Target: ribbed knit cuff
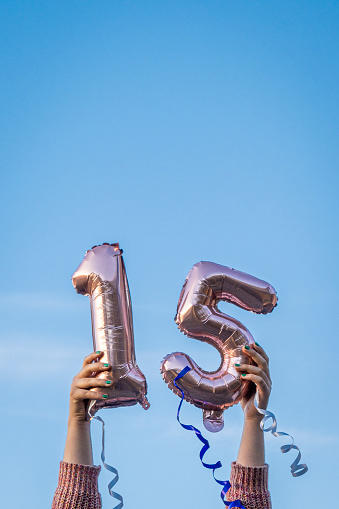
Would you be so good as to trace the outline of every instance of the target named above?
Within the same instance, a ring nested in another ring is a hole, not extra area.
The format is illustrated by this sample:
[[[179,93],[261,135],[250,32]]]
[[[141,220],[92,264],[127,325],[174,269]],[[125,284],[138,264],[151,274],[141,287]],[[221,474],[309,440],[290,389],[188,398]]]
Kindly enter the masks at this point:
[[[246,508],[247,509],[271,509],[271,504],[270,495],[268,489],[268,465],[257,467],[253,467],[243,466],[233,461],[232,466],[230,479],[231,487],[227,493],[227,500],[231,501],[239,499]]]
[[[60,464],[58,484],[52,503],[52,509],[101,509],[101,498],[98,489],[98,478],[101,468],[100,466],[91,466],[62,462]]]

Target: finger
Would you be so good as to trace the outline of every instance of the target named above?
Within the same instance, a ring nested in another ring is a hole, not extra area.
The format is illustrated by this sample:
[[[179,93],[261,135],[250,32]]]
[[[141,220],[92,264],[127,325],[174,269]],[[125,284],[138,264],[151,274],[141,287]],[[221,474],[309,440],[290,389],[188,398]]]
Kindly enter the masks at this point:
[[[259,405],[260,407],[264,406],[266,408],[268,401],[268,400],[270,393],[270,389],[267,385],[263,378],[253,374],[249,374],[245,373],[247,374],[242,374],[241,379],[244,381],[251,381],[255,384],[259,394]]]
[[[75,380],[74,384],[76,388],[85,389],[98,388],[102,387],[105,388],[112,387],[113,385],[113,381],[111,380],[107,380],[95,378],[80,378]]]
[[[271,379],[269,365],[269,358],[268,356],[261,345],[258,344],[260,343],[255,342],[252,346],[257,353],[265,360],[263,361],[267,363],[265,365],[266,367],[265,372],[266,372],[271,383]]]
[[[264,357],[257,351],[253,348],[253,344],[252,347],[246,345],[242,347],[242,351],[247,355],[254,361],[256,365],[260,367],[267,375],[270,378],[268,363]]]
[[[104,352],[98,351],[96,352],[94,352],[86,356],[83,363],[83,367],[87,365],[88,364],[92,363],[96,360],[102,358],[102,357],[104,354]]]
[[[83,367],[79,373],[76,378],[90,378],[91,376],[95,376],[99,373],[101,372],[108,371],[111,369],[111,365],[107,363],[95,362],[97,363],[88,364]]]
[[[252,345],[255,350],[266,360],[267,364],[268,366],[269,364],[269,358],[264,350],[260,344],[256,342]]]
[[[75,401],[91,399],[100,400],[107,399],[108,395],[104,393],[104,394],[97,392],[84,389],[76,389],[76,390],[72,392],[71,396]]]
[[[235,365],[235,369],[239,372],[249,374],[253,374],[259,377],[263,378],[263,379],[268,387],[271,387],[271,380],[263,370],[257,366],[245,364],[241,364],[239,365]]]

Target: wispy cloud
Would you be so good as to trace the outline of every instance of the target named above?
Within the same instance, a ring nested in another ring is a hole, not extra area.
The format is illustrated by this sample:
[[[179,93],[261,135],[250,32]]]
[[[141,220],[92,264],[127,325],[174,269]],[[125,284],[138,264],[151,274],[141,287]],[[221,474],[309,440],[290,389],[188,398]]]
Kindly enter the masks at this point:
[[[80,309],[83,305],[83,299],[75,299],[52,295],[50,293],[46,294],[42,293],[27,293],[21,292],[19,293],[0,293],[0,304],[2,308],[9,309],[19,307],[24,307],[27,309],[45,309],[58,311],[63,310],[69,310]]]
[[[53,344],[53,338],[49,338],[39,339],[27,337],[23,338],[19,337],[9,337],[4,345],[0,345],[0,379],[7,379],[15,373],[20,373],[20,376],[24,376],[26,381],[38,380],[68,372],[73,369],[80,369],[82,359],[77,348],[63,345]]]

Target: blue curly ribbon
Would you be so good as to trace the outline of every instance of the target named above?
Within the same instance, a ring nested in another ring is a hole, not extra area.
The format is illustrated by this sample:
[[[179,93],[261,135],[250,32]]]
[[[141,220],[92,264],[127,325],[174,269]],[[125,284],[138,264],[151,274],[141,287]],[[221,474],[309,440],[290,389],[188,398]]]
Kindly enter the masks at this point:
[[[236,500],[231,502],[227,502],[225,498],[228,490],[230,489],[231,485],[229,481],[224,481],[218,480],[215,476],[215,470],[222,467],[220,460],[213,464],[209,464],[203,461],[203,458],[205,454],[210,447],[208,440],[204,438],[200,431],[192,425],[187,425],[183,424],[180,420],[180,412],[184,398],[184,393],[180,387],[176,383],[176,381],[183,377],[187,372],[191,370],[190,366],[186,366],[175,378],[173,382],[175,386],[179,389],[182,395],[181,401],[180,401],[177,413],[177,419],[180,425],[186,430],[190,431],[194,431],[198,439],[203,443],[203,447],[201,448],[199,456],[202,464],[205,468],[212,470],[214,480],[219,484],[223,486],[220,496],[223,502],[227,507],[231,508],[235,508],[246,509],[242,504],[240,500]]]
[[[254,400],[254,404],[258,412],[264,416],[260,423],[261,429],[265,432],[271,432],[275,437],[286,436],[291,438],[292,442],[291,444],[286,444],[280,447],[282,453],[286,453],[293,449],[298,451],[297,457],[294,462],[290,465],[292,477],[298,477],[304,474],[309,470],[306,464],[298,464],[301,459],[301,453],[299,448],[294,443],[294,437],[284,432],[277,432],[277,421],[275,415],[270,411],[259,408],[259,400],[258,391],[256,391],[255,399]],[[265,428],[265,423],[268,419],[272,419],[272,423],[269,427]]]
[[[94,400],[92,400],[89,406],[88,413],[91,419],[96,419],[102,423],[102,444],[101,459],[104,467],[109,471],[115,475],[115,476],[112,480],[108,485],[108,489],[110,496],[118,500],[119,502],[113,509],[120,509],[124,506],[122,496],[112,490],[112,489],[118,481],[119,479],[118,471],[113,467],[109,465],[105,462],[105,424],[103,420],[99,416],[95,416],[91,414],[92,406],[97,402]]]

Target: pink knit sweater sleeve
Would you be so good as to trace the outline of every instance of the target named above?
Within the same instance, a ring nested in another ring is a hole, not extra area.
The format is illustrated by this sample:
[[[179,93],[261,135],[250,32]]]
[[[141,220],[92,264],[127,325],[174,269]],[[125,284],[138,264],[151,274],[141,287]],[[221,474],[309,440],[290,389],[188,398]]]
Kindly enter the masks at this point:
[[[268,488],[268,465],[260,467],[245,467],[233,461],[232,466],[230,479],[231,487],[227,493],[227,501],[233,501],[239,499],[246,508],[247,509],[271,509],[271,500]]]
[[[52,509],[102,509],[101,497],[98,491],[98,478],[101,467],[67,463],[62,461],[60,464],[58,484],[57,488],[55,492],[52,504]]]

